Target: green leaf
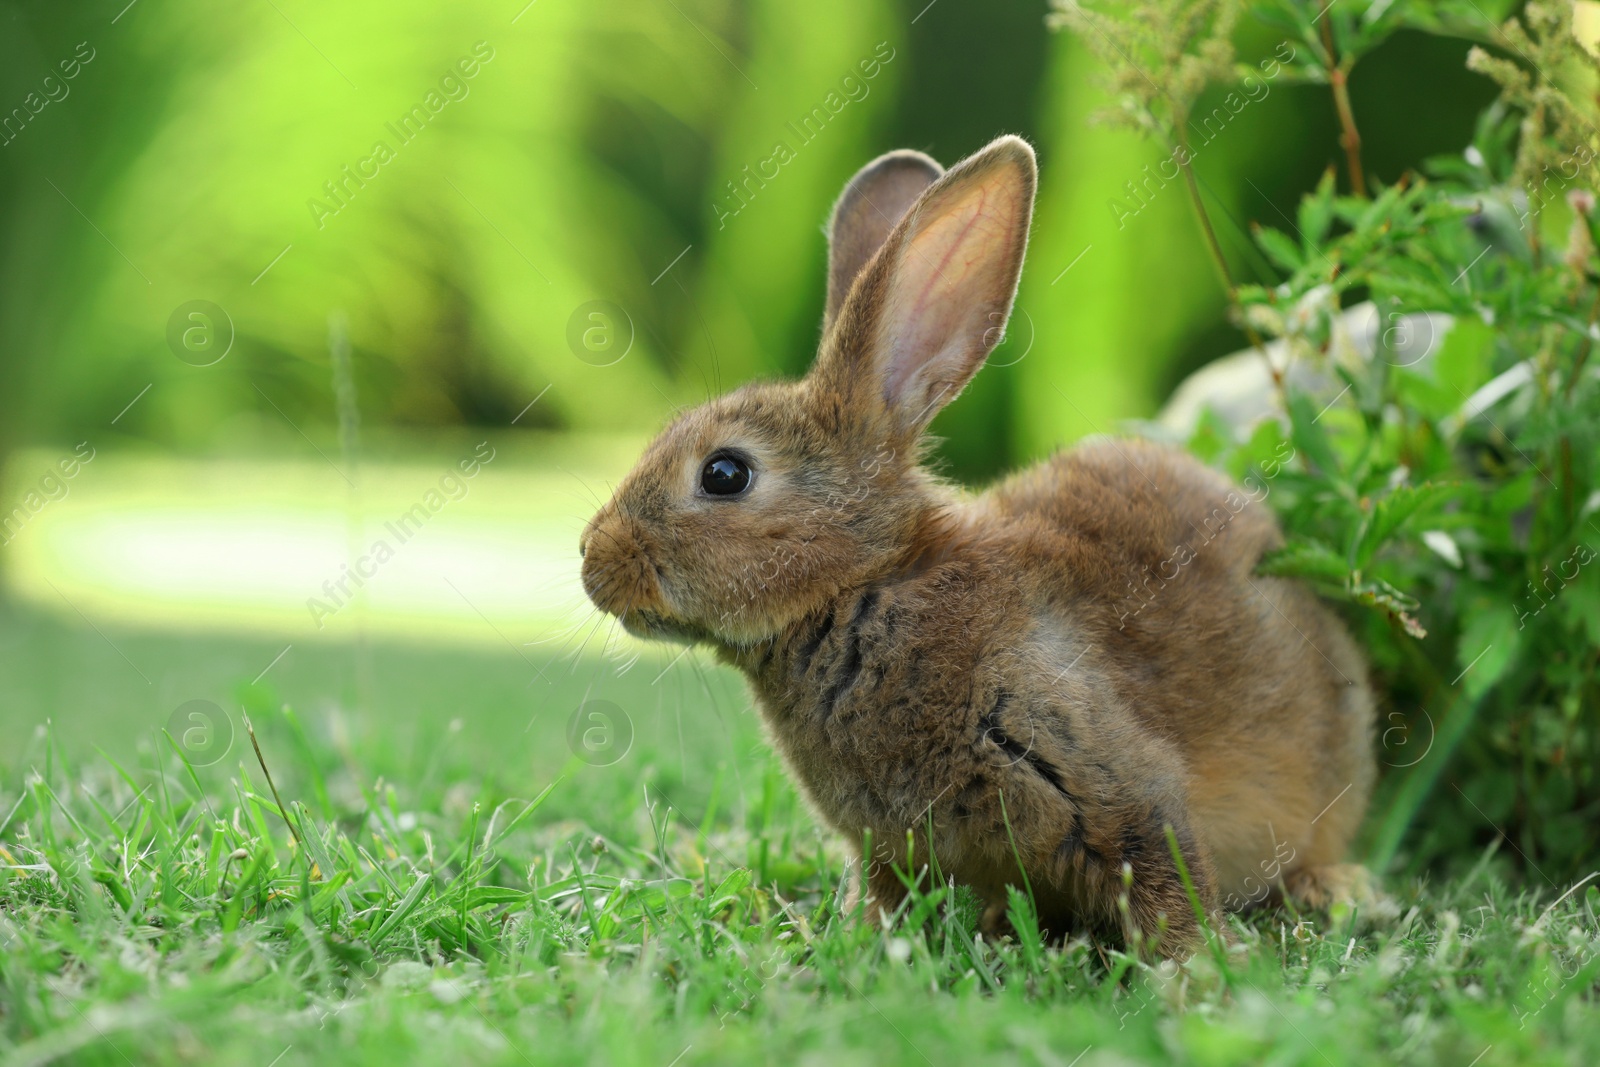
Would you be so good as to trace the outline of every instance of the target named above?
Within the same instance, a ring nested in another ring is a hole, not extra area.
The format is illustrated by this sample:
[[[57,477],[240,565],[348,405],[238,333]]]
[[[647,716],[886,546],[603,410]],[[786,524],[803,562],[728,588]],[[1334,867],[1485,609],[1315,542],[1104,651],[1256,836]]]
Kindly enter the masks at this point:
[[[466,891],[467,911],[504,904],[524,904],[534,898],[531,892],[495,886],[476,886]]]
[[[324,883],[319,885],[312,898],[310,906],[313,914],[320,914],[330,900],[337,896],[344,897],[343,887],[351,879],[351,871],[347,868],[340,868]]]
[[[642,884],[634,883],[624,895],[620,893],[612,898],[617,915],[634,916],[657,911],[674,903],[688,900],[692,895],[697,883],[690,879],[680,878],[664,883],[659,882]]]
[[[1254,229],[1254,237],[1267,256],[1277,265],[1292,274],[1302,269],[1305,264],[1305,258],[1299,245],[1287,235],[1277,229],[1256,225]]]
[[[1446,335],[1434,359],[1435,380],[1454,394],[1458,404],[1489,380],[1495,331],[1478,317],[1468,316],[1457,319]]]
[[[1587,635],[1587,642],[1592,646],[1600,646],[1600,572],[1600,567],[1584,571],[1568,582],[1559,594],[1562,616],[1574,630],[1582,629]],[[1559,575],[1575,564],[1593,565],[1595,554],[1586,544],[1580,546],[1552,568]]]
[[[1520,646],[1523,631],[1518,628],[1516,613],[1509,600],[1487,599],[1480,597],[1464,606],[1463,612],[1466,620],[1457,646],[1457,664],[1462,670],[1459,680],[1466,692],[1475,698],[1483,694],[1501,678],[1513,661]]]
[[[1510,0],[1438,0],[1433,3],[1410,3],[1404,5],[1404,24],[1409,27],[1441,36],[1491,42],[1503,47],[1504,42],[1500,40],[1498,27],[1517,6]]]
[[[713,914],[730,905],[737,903],[741,895],[753,884],[754,878],[753,872],[745,868],[738,868],[729,874],[711,893],[707,911]]]
[[[319,880],[337,882],[335,890],[340,901],[347,911],[353,910],[349,896],[341,881],[335,878],[338,871],[324,843],[321,830],[306,806],[298,801],[292,801],[289,805],[295,815],[307,854],[316,867]]]
[[[1298,32],[1304,35],[1310,33],[1314,40],[1315,34],[1310,21],[1297,5],[1280,0],[1277,2],[1263,5],[1252,13],[1263,24],[1279,29]]]
[[[506,837],[528,817],[539,809],[552,793],[559,781],[549,784],[514,817],[498,834],[494,834],[494,820],[491,819],[490,828],[486,830],[483,845],[485,851]]]
[[[1349,568],[1344,558],[1326,545],[1312,539],[1296,539],[1267,554],[1256,567],[1256,572],[1265,575],[1308,579],[1343,586],[1349,577]]]
[[[1186,446],[1189,451],[1207,464],[1214,464],[1225,448],[1233,443],[1232,427],[1208,405],[1202,409],[1200,416]]]
[[[1377,551],[1410,519],[1452,498],[1461,488],[1459,484],[1430,482],[1417,486],[1403,485],[1375,503],[1358,532],[1351,551],[1351,561],[1353,568],[1358,570],[1366,568]]]
[[[318,879],[323,880],[331,878],[335,869],[321,836],[321,830],[305,805],[297,801],[292,801],[289,806],[298,823],[302,839],[309,857],[316,867]]]
[[[390,913],[370,939],[371,946],[375,949],[379,947],[386,936],[414,910],[431,881],[430,874],[423,872],[418,874],[413,885],[394,911]]]
[[[1334,169],[1330,166],[1325,172],[1315,191],[1302,199],[1297,212],[1300,234],[1307,256],[1313,255],[1327,237],[1333,223],[1334,175]]]
[[[1329,480],[1339,483],[1343,482],[1341,466],[1325,433],[1318,424],[1320,413],[1305,393],[1291,392],[1288,402],[1291,425],[1291,437],[1296,448],[1303,451],[1312,462]]]
[[[1397,366],[1389,369],[1393,398],[1407,414],[1423,416],[1429,422],[1437,424],[1462,406],[1461,393],[1447,385],[1442,385],[1411,367]]]

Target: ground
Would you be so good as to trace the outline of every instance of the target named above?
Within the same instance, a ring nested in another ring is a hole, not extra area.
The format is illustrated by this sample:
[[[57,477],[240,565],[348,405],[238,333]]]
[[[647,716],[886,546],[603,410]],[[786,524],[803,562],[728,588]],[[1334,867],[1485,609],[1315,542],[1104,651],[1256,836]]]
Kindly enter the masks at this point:
[[[1022,899],[1015,938],[990,945],[977,936],[971,901],[947,890],[916,900],[894,930],[873,929],[836,912],[843,845],[818,829],[765,744],[741,685],[695,653],[616,661],[539,646],[461,648],[395,641],[298,645],[262,675],[284,643],[273,638],[182,637],[88,625],[12,604],[0,612],[0,1064],[191,1062],[276,1067],[317,1063],[585,1063],[658,1067],[704,1063],[945,1064],[1590,1064],[1600,1061],[1594,988],[1600,971],[1599,892],[1524,881],[1499,847],[1426,873],[1401,853],[1384,877],[1397,916],[1303,915],[1272,909],[1234,920],[1235,948],[1163,969],[1082,939],[1051,948],[1030,937]],[[226,722],[176,714],[189,698],[213,699]],[[273,781],[268,785],[244,725],[247,713]]]

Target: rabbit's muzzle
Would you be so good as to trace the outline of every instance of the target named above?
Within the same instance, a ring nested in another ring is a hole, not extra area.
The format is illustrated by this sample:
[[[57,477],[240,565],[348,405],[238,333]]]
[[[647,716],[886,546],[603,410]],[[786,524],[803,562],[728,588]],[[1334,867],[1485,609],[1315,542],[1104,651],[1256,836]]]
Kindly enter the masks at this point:
[[[579,550],[582,561],[582,581],[585,593],[600,610],[620,618],[626,624],[640,613],[661,613],[665,611],[661,586],[662,570],[652,561],[647,545],[636,525],[624,516],[608,509],[595,517],[580,537]]]

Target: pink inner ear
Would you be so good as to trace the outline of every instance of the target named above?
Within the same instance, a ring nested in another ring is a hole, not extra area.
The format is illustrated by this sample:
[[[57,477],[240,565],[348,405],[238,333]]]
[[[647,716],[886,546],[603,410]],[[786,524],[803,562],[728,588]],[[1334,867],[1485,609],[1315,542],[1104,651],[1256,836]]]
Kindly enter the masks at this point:
[[[933,202],[923,210],[933,216],[917,219],[893,277],[884,326],[888,348],[883,380],[884,400],[892,407],[917,407],[942,402],[969,378],[991,346],[985,333],[1003,323],[989,321],[996,309],[1003,310],[1012,286],[1016,225],[1021,189],[1008,168],[999,168],[943,203]]]

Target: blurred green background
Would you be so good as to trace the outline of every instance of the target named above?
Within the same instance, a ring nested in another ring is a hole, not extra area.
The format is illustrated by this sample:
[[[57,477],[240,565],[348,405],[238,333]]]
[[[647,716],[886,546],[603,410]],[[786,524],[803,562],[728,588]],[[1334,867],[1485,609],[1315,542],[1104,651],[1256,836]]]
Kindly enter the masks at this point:
[[[346,316],[361,424],[417,438],[442,427],[505,428],[531,398],[552,387],[519,428],[646,432],[670,409],[757,375],[802,371],[814,350],[823,291],[823,220],[843,181],[873,154],[909,145],[950,163],[1005,131],[1035,142],[1044,171],[1037,227],[1009,349],[1032,348],[1012,367],[991,369],[940,427],[957,473],[977,479],[1119,418],[1150,413],[1182,373],[1237,344],[1180,189],[1168,188],[1121,228],[1108,204],[1157,152],[1133,136],[1092,126],[1097,72],[1072,37],[1046,30],[1044,2],[672,2],[318,5],[286,0],[209,10],[115,0],[89,5],[7,4],[0,44],[0,108],[47,100],[0,150],[0,317],[5,433],[12,443],[102,441],[110,448],[311,453],[284,415],[326,449],[337,425],[328,340],[330,314]],[[1334,113],[1325,87],[1280,85],[1254,103],[1197,160],[1242,278],[1263,276],[1242,235],[1251,219],[1275,224],[1338,152]],[[1352,89],[1370,171],[1390,181],[1428,155],[1463,148],[1490,86],[1462,68],[1466,43],[1404,33],[1361,67]],[[223,307],[237,335],[226,357],[210,368],[180,363],[165,341],[169,315],[197,298]],[[576,359],[565,336],[573,311],[596,299],[624,308],[634,336],[626,358],[605,368]],[[783,141],[795,155],[769,182],[747,184],[743,210],[728,189]],[[844,106],[806,143],[791,127],[833,94]],[[83,42],[92,56],[69,81],[57,69]],[[407,143],[394,134],[414,106],[428,119]],[[1245,51],[1271,52],[1273,32],[1256,26]],[[109,423],[147,383],[151,390],[112,427]],[[53,74],[67,95],[51,101],[43,81]],[[857,63],[889,55],[869,80]],[[369,163],[380,141],[392,158]],[[324,191],[340,183],[344,207]]]
[[[972,483],[1123,420],[1151,415],[1185,372],[1240,346],[1181,188],[1160,189],[1135,216],[1114,207],[1159,149],[1092,123],[1101,72],[1074,38],[1048,30],[1040,2],[628,0],[616,3],[317,4],[288,0],[215,8],[113,0],[86,5],[6,4],[0,53],[0,450],[8,460],[2,508],[19,516],[0,547],[8,594],[4,726],[84,713],[45,647],[62,627],[106,652],[93,702],[108,716],[124,698],[142,722],[197,694],[223,699],[218,642],[246,642],[241,661],[292,674],[304,649],[353,642],[345,695],[358,694],[368,642],[466,642],[498,657],[637,655],[585,609],[576,581],[576,532],[640,444],[673,410],[756,376],[801,373],[816,345],[825,282],[823,222],[842,183],[871,156],[908,145],[950,163],[1006,131],[1038,146],[1043,176],[1029,262],[1009,338],[966,395],[934,424],[947,470]],[[1327,88],[1272,83],[1196,159],[1205,194],[1241,280],[1274,280],[1246,237],[1252,219],[1276,225],[1339,151]],[[1359,66],[1351,87],[1369,172],[1389,182],[1429,155],[1461,150],[1492,87],[1462,67],[1466,43],[1403,32]],[[310,607],[383,530],[480,446],[495,456],[419,536],[330,619]],[[1244,38],[1242,59],[1269,55],[1279,38],[1259,25]],[[49,472],[65,455],[94,456],[59,484]]]

